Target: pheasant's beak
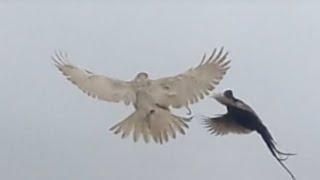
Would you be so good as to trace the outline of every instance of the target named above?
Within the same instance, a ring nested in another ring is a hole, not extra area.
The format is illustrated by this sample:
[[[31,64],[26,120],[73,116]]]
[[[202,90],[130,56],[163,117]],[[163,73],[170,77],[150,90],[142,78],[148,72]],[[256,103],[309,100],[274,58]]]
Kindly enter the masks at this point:
[[[223,95],[222,93],[213,93],[212,97],[216,99],[220,97],[220,96],[224,96]]]
[[[220,103],[224,105],[228,105],[233,102],[231,101],[233,100],[231,100],[225,96],[224,95],[223,93],[215,93],[211,96],[215,99]]]

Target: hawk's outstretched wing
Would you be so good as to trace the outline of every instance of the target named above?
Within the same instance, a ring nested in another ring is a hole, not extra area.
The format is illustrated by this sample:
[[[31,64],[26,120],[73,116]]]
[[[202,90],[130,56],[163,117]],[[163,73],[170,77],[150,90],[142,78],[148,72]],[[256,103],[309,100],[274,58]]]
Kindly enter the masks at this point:
[[[85,93],[94,98],[99,98],[97,99],[113,102],[118,102],[123,101],[127,105],[135,101],[136,97],[132,86],[130,82],[123,81],[110,78],[101,75],[97,75],[87,70],[79,68],[73,65],[68,61],[68,57],[66,53],[57,52],[52,58],[54,61],[56,66],[67,78],[69,80],[79,88]]]
[[[204,95],[209,95],[209,92],[213,90],[219,83],[229,68],[229,63],[231,62],[227,58],[228,53],[223,53],[223,48],[221,48],[219,52],[215,49],[209,58],[207,60],[205,54],[201,63],[195,68],[190,69],[186,72],[173,77],[162,78],[157,80],[152,80],[152,85],[150,91],[158,103],[164,106],[171,106],[175,108],[186,107],[190,104],[196,103],[200,99],[204,98]]]

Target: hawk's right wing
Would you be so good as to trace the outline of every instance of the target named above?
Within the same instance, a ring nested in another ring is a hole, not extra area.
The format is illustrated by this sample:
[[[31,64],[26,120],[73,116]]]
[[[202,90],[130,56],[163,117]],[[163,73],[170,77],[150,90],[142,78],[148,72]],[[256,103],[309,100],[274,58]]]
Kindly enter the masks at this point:
[[[131,83],[129,82],[113,79],[105,76],[93,74],[93,73],[87,70],[79,68],[71,64],[68,60],[67,54],[59,52],[55,54],[52,58],[56,66],[66,77],[69,80],[85,93],[94,98],[99,98],[97,99],[113,102],[118,102],[123,101],[127,105],[135,101],[136,98],[134,90]]]

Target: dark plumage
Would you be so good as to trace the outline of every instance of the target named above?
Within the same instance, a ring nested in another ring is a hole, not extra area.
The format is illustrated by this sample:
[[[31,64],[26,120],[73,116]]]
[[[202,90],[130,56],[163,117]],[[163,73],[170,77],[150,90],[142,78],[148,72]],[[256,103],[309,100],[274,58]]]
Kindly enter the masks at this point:
[[[277,149],[275,141],[270,132],[250,106],[249,106],[242,101],[234,97],[231,90],[226,90],[223,94],[215,95],[214,98],[219,102],[227,107],[227,113],[223,115],[217,117],[209,118],[205,118],[205,122],[206,126],[212,134],[220,135],[224,135],[229,133],[246,134],[255,131],[260,134],[262,138],[266,144],[271,153],[281,165],[290,175],[294,179],[296,178],[291,171],[287,168],[283,162],[290,156],[296,154],[286,153],[281,152]]]

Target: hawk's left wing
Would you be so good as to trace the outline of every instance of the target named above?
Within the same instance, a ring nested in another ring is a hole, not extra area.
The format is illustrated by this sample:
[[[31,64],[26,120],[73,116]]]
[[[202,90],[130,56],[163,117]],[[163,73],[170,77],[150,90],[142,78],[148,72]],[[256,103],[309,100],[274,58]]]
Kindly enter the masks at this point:
[[[186,72],[173,77],[162,78],[157,80],[152,80],[152,85],[150,89],[150,93],[153,94],[153,98],[155,98],[156,102],[166,107],[171,106],[175,108],[186,107],[190,104],[196,103],[200,99],[204,98],[204,95],[209,95],[209,92],[213,90],[219,83],[229,68],[229,63],[231,62],[227,58],[228,53],[223,53],[223,49],[222,47],[218,53],[217,53],[215,48],[211,55],[207,60],[205,55],[200,64],[195,68],[190,69]]]

